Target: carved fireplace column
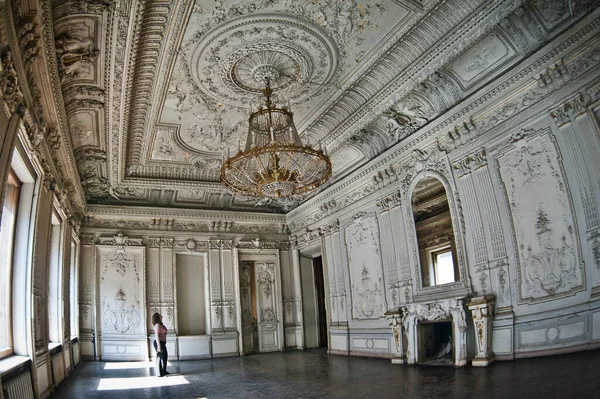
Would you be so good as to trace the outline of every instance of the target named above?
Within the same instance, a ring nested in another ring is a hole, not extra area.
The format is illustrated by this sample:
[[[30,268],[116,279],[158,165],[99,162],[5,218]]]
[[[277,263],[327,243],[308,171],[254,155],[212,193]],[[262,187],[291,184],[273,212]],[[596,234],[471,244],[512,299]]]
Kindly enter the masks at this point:
[[[491,321],[494,299],[494,295],[488,295],[471,298],[467,305],[472,314],[474,328],[475,332],[477,353],[471,364],[477,367],[484,367],[490,364],[494,361],[495,356],[492,350],[492,325]]]
[[[407,363],[407,360],[404,346],[402,324],[402,312],[399,310],[393,310],[385,313],[386,318],[390,321],[390,325],[392,329],[393,337],[393,342],[391,351],[392,355],[391,362],[393,364],[403,364]]]

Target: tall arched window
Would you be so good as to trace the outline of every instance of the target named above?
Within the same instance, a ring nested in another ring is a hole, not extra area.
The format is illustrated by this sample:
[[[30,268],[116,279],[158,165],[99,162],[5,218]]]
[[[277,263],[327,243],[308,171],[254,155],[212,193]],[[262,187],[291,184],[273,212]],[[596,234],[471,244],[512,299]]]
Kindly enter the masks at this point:
[[[28,355],[27,330],[30,320],[30,314],[28,310],[28,298],[30,287],[28,283],[31,271],[31,245],[33,238],[33,216],[35,205],[37,176],[21,144],[18,141],[12,153],[10,173],[4,191],[1,234],[2,245],[3,249],[0,261],[0,269],[2,273],[1,290],[1,306],[4,318],[0,324],[2,331],[2,342],[1,357],[13,354]]]
[[[63,246],[63,224],[58,212],[54,209],[51,219],[50,244],[50,253],[48,283],[48,309],[49,331],[49,341],[52,343],[58,343],[62,342],[62,282]]]
[[[417,236],[420,259],[421,282],[423,287],[427,287],[452,283],[459,280],[459,274],[453,225],[446,191],[442,183],[437,178],[429,177],[420,181],[414,188],[412,198],[412,207]]]
[[[79,258],[79,248],[78,241],[71,239],[70,264],[70,290],[69,288],[70,296],[70,338],[73,339],[79,337],[79,315],[78,292],[78,280]]]
[[[11,305],[12,285],[12,274],[13,258],[18,207],[21,187],[22,184],[12,168],[9,173],[4,192],[4,198],[1,217],[0,230],[0,288],[2,292],[0,295],[0,358],[13,354]]]

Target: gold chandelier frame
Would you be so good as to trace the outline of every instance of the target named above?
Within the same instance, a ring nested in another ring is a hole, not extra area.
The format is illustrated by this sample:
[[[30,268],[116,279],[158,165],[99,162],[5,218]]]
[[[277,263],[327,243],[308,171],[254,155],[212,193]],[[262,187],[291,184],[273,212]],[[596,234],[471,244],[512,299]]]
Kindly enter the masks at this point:
[[[332,175],[332,165],[325,151],[303,144],[296,130],[293,119],[293,114],[288,107],[277,107],[272,100],[272,90],[267,78],[264,91],[265,103],[249,115],[249,128],[245,148],[242,152],[238,142],[238,153],[224,160],[220,172],[221,182],[232,191],[251,197],[279,200],[284,199],[297,199],[324,184]]]

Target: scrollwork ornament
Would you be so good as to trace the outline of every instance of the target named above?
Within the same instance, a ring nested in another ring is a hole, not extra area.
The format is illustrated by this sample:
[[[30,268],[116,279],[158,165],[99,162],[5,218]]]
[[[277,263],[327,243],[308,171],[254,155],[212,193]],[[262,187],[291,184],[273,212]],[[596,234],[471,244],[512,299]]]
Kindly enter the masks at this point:
[[[0,74],[0,85],[5,102],[7,103],[11,112],[22,114],[24,105],[23,102],[23,96],[14,64],[12,58],[12,53],[5,49],[0,56],[1,67]]]
[[[578,116],[586,112],[586,105],[583,97],[579,92],[575,97],[565,102],[555,109],[549,113],[559,127],[564,125],[575,119]]]

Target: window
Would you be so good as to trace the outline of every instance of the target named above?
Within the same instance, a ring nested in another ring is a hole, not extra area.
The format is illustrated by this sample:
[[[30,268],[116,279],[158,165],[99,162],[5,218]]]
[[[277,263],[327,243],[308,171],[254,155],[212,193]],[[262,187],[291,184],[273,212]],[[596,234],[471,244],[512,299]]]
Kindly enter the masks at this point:
[[[452,251],[450,247],[446,247],[446,248],[430,252],[431,255],[430,260],[433,267],[434,281],[434,285],[438,285],[450,283],[456,281],[455,277],[453,255]]]
[[[63,237],[62,230],[62,221],[56,211],[54,211],[51,220],[50,245],[49,273],[48,284],[48,309],[49,331],[49,341],[53,343],[58,343],[62,342],[62,297],[61,293],[62,285],[62,259],[63,255],[62,246]]]
[[[70,334],[71,340],[79,336],[79,323],[78,290],[78,270],[79,248],[77,240],[71,240],[71,244],[70,275],[70,326]]]
[[[11,323],[12,323],[11,310],[12,278],[12,270],[17,216],[21,185],[21,182],[11,168],[9,173],[7,183],[5,187],[4,198],[0,226],[0,288],[2,292],[0,295],[0,358],[13,354],[12,332]]]
[[[14,176],[20,183],[16,209],[13,233],[14,234],[12,252],[11,263],[0,261],[9,269],[10,279],[7,285],[10,301],[10,321],[2,326],[7,326],[12,336],[12,353],[19,355],[28,355],[29,347],[27,327],[31,319],[31,310],[28,300],[31,295],[31,276],[32,246],[35,221],[33,217],[37,208],[37,192],[39,188],[37,181],[37,175],[27,156],[28,155],[18,140],[12,154],[11,166]],[[25,134],[21,130],[18,135]],[[0,288],[4,291],[4,287]],[[8,183],[5,192],[8,188]]]

